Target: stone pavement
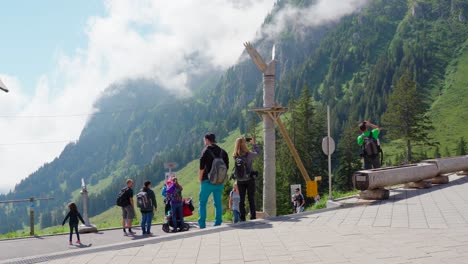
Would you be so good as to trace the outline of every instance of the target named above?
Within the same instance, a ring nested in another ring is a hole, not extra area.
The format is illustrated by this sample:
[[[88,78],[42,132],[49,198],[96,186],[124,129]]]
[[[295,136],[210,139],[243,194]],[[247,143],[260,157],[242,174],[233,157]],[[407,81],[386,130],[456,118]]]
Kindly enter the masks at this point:
[[[98,233],[80,234],[80,237],[83,244],[70,246],[68,244],[68,234],[63,235],[45,236],[40,236],[32,238],[26,238],[7,240],[0,240],[0,261],[10,259],[22,257],[47,254],[64,251],[78,250],[82,248],[101,246],[113,244],[121,242],[131,242],[142,238],[140,227],[133,227],[137,234],[133,236],[123,236],[122,229],[99,231]],[[170,235],[165,233],[161,229],[161,225],[153,225],[151,231],[157,236]],[[74,241],[76,240],[76,236],[74,234]]]
[[[50,260],[49,263],[199,263],[207,264],[212,263],[234,264],[239,263],[402,263],[468,263],[468,177],[451,176],[449,184],[422,190],[392,189],[390,200],[373,202],[364,201],[354,198],[343,200],[345,207],[340,209],[306,213],[250,222],[244,224],[211,228],[145,240],[141,243],[125,243],[105,248],[93,248],[76,251],[65,259],[62,253],[46,256],[41,260]]]

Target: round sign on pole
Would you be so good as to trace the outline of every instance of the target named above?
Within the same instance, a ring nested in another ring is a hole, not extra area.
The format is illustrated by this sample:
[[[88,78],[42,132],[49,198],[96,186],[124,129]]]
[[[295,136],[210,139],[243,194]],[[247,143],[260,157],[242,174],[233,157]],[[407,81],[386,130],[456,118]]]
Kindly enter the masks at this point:
[[[332,137],[324,137],[322,141],[322,149],[325,154],[325,155],[329,155],[328,151],[330,150],[330,155],[334,153],[335,149],[335,143]],[[330,146],[328,146],[328,141],[330,144]]]

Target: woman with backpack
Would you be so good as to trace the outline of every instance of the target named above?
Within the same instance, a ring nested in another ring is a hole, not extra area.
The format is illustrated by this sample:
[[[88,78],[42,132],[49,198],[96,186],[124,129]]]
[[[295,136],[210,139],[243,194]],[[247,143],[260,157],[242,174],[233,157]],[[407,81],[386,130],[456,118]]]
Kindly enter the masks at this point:
[[[173,181],[171,185],[167,187],[166,193],[167,197],[170,202],[172,214],[173,228],[172,232],[184,231],[183,230],[184,222],[183,209],[183,205],[182,192],[183,188],[178,182],[177,177],[173,176],[171,181]],[[180,224],[178,224],[178,223],[178,218],[180,222]]]
[[[137,205],[140,209],[142,216],[141,227],[143,235],[147,235],[152,236],[151,230],[151,226],[154,213],[157,209],[157,202],[155,197],[155,193],[151,189],[151,181],[145,181],[142,189],[137,195]]]
[[[259,148],[255,142],[255,138],[247,138],[243,137],[236,139],[233,156],[235,161],[234,169],[234,173],[233,177],[236,179],[240,197],[239,209],[240,211],[240,221],[246,221],[245,198],[246,194],[248,195],[248,199],[250,211],[250,219],[252,220],[256,219],[255,192],[255,177],[258,173],[253,170],[253,160],[258,156],[259,152]],[[253,148],[251,152],[247,146],[247,142],[251,144]]]

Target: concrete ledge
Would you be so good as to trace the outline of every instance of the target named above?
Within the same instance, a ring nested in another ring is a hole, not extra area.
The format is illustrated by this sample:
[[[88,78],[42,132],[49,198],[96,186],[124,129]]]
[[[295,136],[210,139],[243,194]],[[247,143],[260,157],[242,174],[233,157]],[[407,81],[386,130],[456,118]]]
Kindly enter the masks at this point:
[[[329,208],[338,208],[343,206],[342,204],[336,201],[327,200],[326,207]]]

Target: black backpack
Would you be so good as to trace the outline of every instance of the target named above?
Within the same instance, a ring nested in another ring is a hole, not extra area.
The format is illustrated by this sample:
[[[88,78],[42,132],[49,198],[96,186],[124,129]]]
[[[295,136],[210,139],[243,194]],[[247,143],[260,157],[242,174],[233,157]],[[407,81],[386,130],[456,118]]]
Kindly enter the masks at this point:
[[[129,205],[129,200],[126,194],[129,188],[127,187],[126,187],[122,189],[121,190],[118,195],[116,201],[116,205],[121,207],[125,207],[125,206]]]
[[[370,131],[370,134],[368,138],[363,132],[364,145],[363,143],[363,152],[366,157],[373,158],[377,157],[379,153],[379,147],[377,141],[374,137],[372,131]]]
[[[247,163],[247,158],[248,154],[246,154],[246,155],[235,158],[235,163],[233,175],[233,178],[237,180],[238,181],[246,181],[250,179],[250,172]]]
[[[144,191],[137,193],[137,207],[140,208],[141,211],[147,211],[151,212],[153,209],[153,207],[152,200],[148,198],[147,192],[142,192]]]

